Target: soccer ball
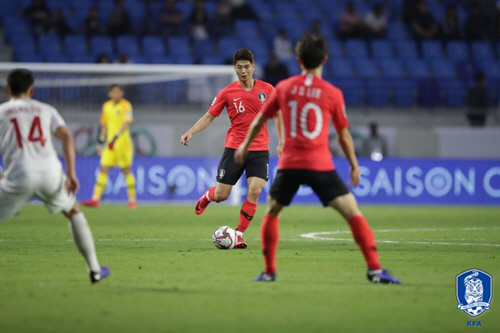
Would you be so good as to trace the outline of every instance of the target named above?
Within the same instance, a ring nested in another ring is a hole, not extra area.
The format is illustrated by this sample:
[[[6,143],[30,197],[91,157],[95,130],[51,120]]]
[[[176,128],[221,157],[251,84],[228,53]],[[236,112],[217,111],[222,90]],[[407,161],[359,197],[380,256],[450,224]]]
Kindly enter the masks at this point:
[[[235,230],[228,226],[221,226],[213,233],[212,240],[215,246],[219,249],[233,249],[236,242],[236,234]]]

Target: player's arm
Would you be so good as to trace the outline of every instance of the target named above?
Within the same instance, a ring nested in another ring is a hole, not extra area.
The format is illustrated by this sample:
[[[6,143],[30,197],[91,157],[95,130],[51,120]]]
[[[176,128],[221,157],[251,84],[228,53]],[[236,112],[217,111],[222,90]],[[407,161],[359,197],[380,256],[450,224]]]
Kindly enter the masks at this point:
[[[209,126],[213,121],[216,118],[208,112],[203,116],[186,132],[181,136],[181,144],[188,146],[189,141],[192,137],[192,135],[203,130]]]
[[[236,151],[234,155],[234,159],[237,164],[243,164],[246,156],[248,154],[248,150],[251,143],[258,134],[267,120],[266,116],[261,112],[254,118],[251,124],[245,139],[241,144]]]
[[[99,155],[101,155],[103,149],[106,142],[107,132],[107,126],[103,124],[101,124],[100,132],[98,140],[98,144],[96,148],[98,156]]]
[[[282,113],[283,112],[279,111],[274,118],[275,125],[278,133],[279,142],[278,143],[277,152],[277,156],[280,157],[283,150],[285,139],[285,135],[284,124],[283,120]]]
[[[108,144],[108,148],[112,150],[116,141],[129,127],[132,122],[132,119],[130,118],[126,118],[122,123],[120,130],[119,130]]]
[[[62,151],[65,162],[67,179],[66,180],[65,187],[68,192],[76,193],[79,187],[79,182],[76,175],[75,158],[76,154],[75,150],[75,146],[73,137],[66,126],[59,126],[56,130],[54,134],[56,138],[60,140],[62,144]]]
[[[353,186],[358,186],[360,179],[360,171],[357,159],[355,152],[353,140],[348,128],[343,128],[337,131],[340,145],[351,167],[350,174],[350,184]]]

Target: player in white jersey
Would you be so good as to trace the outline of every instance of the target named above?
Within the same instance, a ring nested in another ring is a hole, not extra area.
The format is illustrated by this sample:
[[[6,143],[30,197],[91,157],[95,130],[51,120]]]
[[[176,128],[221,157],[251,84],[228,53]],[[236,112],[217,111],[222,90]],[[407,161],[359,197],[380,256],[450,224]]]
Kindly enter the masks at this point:
[[[65,122],[56,109],[49,105],[32,99],[34,91],[34,79],[32,73],[25,69],[14,69],[8,75],[5,90],[10,100],[0,105],[0,155],[3,159],[4,167],[3,175],[0,174],[0,222],[16,214],[31,198],[36,197],[42,200],[50,213],[62,212],[68,219],[70,228],[75,244],[85,259],[92,283],[98,282],[110,274],[109,268],[99,266],[91,231],[84,215],[80,210],[76,202],[75,194],[79,187],[75,169],[75,150],[73,137],[67,128]],[[65,173],[52,143],[52,134],[62,142],[63,152],[66,169]]]

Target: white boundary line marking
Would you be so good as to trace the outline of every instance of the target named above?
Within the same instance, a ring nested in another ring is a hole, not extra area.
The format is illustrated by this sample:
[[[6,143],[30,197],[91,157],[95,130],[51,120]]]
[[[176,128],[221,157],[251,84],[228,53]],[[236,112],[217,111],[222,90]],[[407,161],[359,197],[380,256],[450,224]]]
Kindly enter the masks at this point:
[[[489,228],[479,227],[471,227],[469,228],[440,228],[406,229],[389,229],[373,230],[375,234],[378,233],[403,232],[431,232],[452,231],[456,230],[463,231],[473,231],[496,230],[500,230],[500,227],[493,227]],[[432,245],[480,246],[493,247],[500,247],[500,244],[469,243],[458,243],[434,241],[410,241],[388,240],[380,240],[376,239],[377,243],[400,244],[409,244]],[[339,231],[313,232],[299,235],[303,238],[315,241],[346,241],[353,242],[353,238],[338,238],[322,237],[322,236],[339,234],[344,233],[352,233],[349,231],[337,230]],[[465,241],[469,239],[461,239]]]

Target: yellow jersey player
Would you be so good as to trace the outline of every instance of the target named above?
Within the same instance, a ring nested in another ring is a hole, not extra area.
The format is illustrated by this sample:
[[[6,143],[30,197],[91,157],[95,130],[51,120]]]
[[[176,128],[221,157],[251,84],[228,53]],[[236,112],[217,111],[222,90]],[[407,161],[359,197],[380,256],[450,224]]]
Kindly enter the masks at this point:
[[[100,166],[100,172],[97,178],[93,193],[92,198],[86,201],[81,202],[82,205],[93,207],[99,207],[99,201],[106,186],[109,170],[113,167],[118,166],[124,174],[127,187],[128,201],[128,207],[133,209],[137,207],[136,201],[135,178],[131,170],[133,158],[133,146],[129,128],[130,125],[133,121],[133,111],[131,103],[127,100],[123,98],[124,94],[123,88],[118,84],[114,84],[110,86],[108,94],[110,100],[103,104],[101,117],[100,121],[101,127],[97,152],[101,157]]]

